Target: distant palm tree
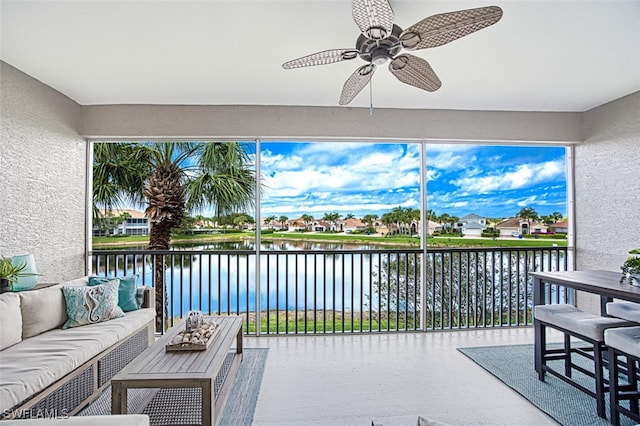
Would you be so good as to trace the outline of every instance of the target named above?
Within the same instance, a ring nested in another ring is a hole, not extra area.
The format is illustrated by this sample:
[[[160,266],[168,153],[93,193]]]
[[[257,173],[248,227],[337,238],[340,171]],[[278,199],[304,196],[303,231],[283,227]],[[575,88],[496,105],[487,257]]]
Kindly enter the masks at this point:
[[[527,221],[527,233],[530,233],[530,222],[533,220],[537,220],[538,216],[538,214],[535,209],[534,209],[530,207],[524,207],[522,208],[521,208],[517,215],[519,217]]]
[[[377,228],[374,226],[374,222],[380,217],[376,214],[366,214],[362,219],[363,222],[368,225],[367,232],[377,232]]]
[[[372,226],[374,221],[377,220],[379,216],[376,214],[366,214],[362,219],[364,223],[370,226]]]
[[[450,229],[453,230],[456,224],[459,220],[459,217],[455,216],[451,216],[449,217]]]
[[[147,205],[145,214],[151,224],[149,249],[161,250],[168,249],[172,230],[179,227],[187,211],[200,210],[206,207],[213,207],[217,216],[242,211],[253,207],[256,188],[256,175],[248,155],[241,144],[234,142],[223,143],[219,142],[209,143],[189,142],[141,143],[120,142],[116,143],[94,143],[93,188],[94,215],[100,210],[128,204]],[[166,313],[163,262],[162,256],[156,256],[156,293],[157,327],[162,330],[161,313]]]
[[[283,215],[279,217],[278,222],[281,223],[283,229],[284,227],[285,229],[286,222],[287,222],[289,218],[288,217]]]
[[[450,215],[446,213],[443,213],[437,217],[437,221],[445,225],[448,225],[450,220]],[[443,228],[447,228],[446,226]],[[445,230],[446,232],[446,229]]]
[[[541,214],[540,219],[544,224],[548,226],[549,226],[556,222],[555,221],[552,215],[542,215]]]
[[[301,217],[305,225],[305,230],[308,230],[309,224],[314,220],[313,216],[312,216],[308,214],[303,214]]]
[[[264,224],[272,228],[273,228],[273,223],[276,219],[276,216],[272,215],[270,216],[268,216],[263,219]]]
[[[333,212],[331,213],[325,213],[323,217],[323,219],[333,225],[332,228],[337,231],[337,222],[340,218],[342,215],[337,212]]]

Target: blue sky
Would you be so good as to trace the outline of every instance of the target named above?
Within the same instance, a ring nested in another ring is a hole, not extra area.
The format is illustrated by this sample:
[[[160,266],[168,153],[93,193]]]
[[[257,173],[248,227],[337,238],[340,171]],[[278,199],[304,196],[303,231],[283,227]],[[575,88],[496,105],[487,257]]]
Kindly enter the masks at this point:
[[[368,214],[381,215],[399,206],[420,209],[420,144],[392,143],[349,143],[335,142],[319,143],[261,142],[262,152],[261,171],[265,179],[265,193],[261,205],[261,216],[286,216],[291,219],[308,214],[320,219],[324,214],[336,211],[343,215],[351,213],[358,217]],[[454,145],[427,145],[428,208],[440,215],[444,213],[460,217],[472,213],[491,218],[514,217],[522,207],[532,207],[541,215],[557,212],[566,215],[565,147],[529,147]]]

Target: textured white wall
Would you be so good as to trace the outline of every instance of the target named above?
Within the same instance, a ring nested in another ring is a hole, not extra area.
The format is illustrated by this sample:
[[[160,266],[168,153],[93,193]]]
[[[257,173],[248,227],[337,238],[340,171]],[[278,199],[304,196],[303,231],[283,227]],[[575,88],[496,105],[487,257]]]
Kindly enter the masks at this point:
[[[33,253],[41,276],[39,282],[59,282],[85,274],[85,186],[86,140],[79,135],[82,115],[80,106],[58,92],[0,61],[1,125],[0,148],[0,254],[7,256],[25,253]]]
[[[585,142],[575,147],[575,166],[576,258],[576,269],[604,269],[618,272],[630,249],[640,246],[640,91],[623,98],[596,108],[583,114]],[[582,295],[580,302],[581,308],[589,304],[596,308],[597,301]]]
[[[585,142],[575,147],[575,166],[577,269],[595,268],[606,269],[618,271],[630,248],[640,247],[640,91],[636,93],[584,113],[584,126]]]

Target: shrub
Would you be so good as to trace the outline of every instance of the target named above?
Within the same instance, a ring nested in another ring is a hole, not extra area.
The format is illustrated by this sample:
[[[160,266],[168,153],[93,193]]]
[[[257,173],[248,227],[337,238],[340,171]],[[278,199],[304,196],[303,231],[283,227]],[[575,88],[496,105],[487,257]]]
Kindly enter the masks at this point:
[[[500,236],[500,232],[498,231],[488,230],[484,230],[481,235],[482,237],[489,238],[496,238]]]

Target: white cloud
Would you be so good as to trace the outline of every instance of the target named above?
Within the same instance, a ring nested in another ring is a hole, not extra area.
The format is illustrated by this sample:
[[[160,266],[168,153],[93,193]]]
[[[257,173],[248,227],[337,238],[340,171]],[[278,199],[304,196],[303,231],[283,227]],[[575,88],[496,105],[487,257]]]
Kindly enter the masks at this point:
[[[452,152],[441,152],[434,156],[429,156],[429,153],[427,153],[427,163],[429,167],[431,167],[442,170],[459,169],[466,167],[468,162],[463,155],[457,155]]]
[[[564,172],[564,162],[559,160],[555,160],[534,164],[525,164],[517,166],[515,169],[504,172],[500,174],[496,173],[481,177],[469,176],[464,177],[451,181],[451,183],[469,192],[482,193],[488,193],[494,191],[519,189],[535,185],[563,176]]]
[[[419,187],[420,178],[419,171],[419,150],[414,146],[407,150],[405,145],[386,145],[318,143],[316,144],[301,145],[301,149],[297,150],[292,160],[285,160],[284,156],[265,151],[262,169],[265,175],[266,193],[268,197],[299,196],[315,192],[374,191],[391,188],[393,189],[412,186]],[[342,157],[336,165],[336,158]]]
[[[450,206],[454,208],[459,208],[466,207],[470,204],[469,203],[468,201],[459,201],[451,204]]]
[[[537,196],[531,196],[516,202],[516,205],[520,207],[528,207],[535,203],[537,199]]]
[[[262,150],[261,161],[261,168],[268,170],[276,165],[278,169],[287,170],[294,170],[299,168],[303,163],[303,159],[298,155],[289,155],[285,156],[281,154],[274,154],[269,150]]]

